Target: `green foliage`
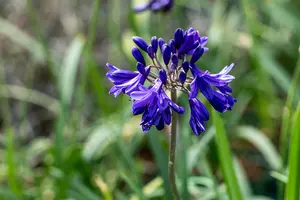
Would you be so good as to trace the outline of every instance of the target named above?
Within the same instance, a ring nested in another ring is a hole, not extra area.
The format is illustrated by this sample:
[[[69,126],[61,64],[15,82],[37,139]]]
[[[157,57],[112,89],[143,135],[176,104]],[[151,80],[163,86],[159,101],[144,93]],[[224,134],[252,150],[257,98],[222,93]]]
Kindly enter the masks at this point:
[[[295,113],[292,130],[291,137],[290,151],[289,155],[288,172],[288,180],[286,186],[285,200],[298,200],[300,195],[300,189],[299,191],[300,185],[299,173],[300,163],[300,159],[299,155],[300,151],[300,122],[299,124],[300,118],[300,102]]]
[[[227,188],[227,189],[230,199],[234,200],[243,199],[244,199],[240,188],[237,180],[235,171],[233,165],[233,160],[229,144],[224,127],[223,123],[220,117],[216,111],[213,111],[213,123],[215,127],[216,131],[216,136],[215,136],[220,164]]]
[[[130,50],[133,45],[130,37],[137,35],[149,40],[153,35],[169,39],[177,27],[186,28],[192,26],[209,37],[209,53],[200,59],[199,65],[215,73],[231,62],[237,63],[232,74],[237,78],[232,82],[233,94],[238,100],[232,111],[220,114],[214,112],[212,118],[207,124],[207,131],[199,137],[192,134],[189,125],[189,107],[184,94],[179,94],[179,104],[186,108],[186,113],[179,118],[176,164],[178,188],[183,199],[219,200],[228,199],[286,199],[299,199],[299,135],[300,107],[295,108],[300,96],[299,83],[300,66],[299,55],[300,33],[299,3],[295,0],[257,1],[242,0],[222,1],[175,0],[174,9],[169,13],[134,13],[131,7],[148,0],[122,1],[103,1],[99,0],[85,1],[36,1],[28,0],[23,3],[15,1],[0,1],[0,156],[0,199],[10,200],[27,199],[106,199],[134,200],[139,199],[172,199],[168,182],[168,128],[161,132],[152,130],[144,136],[139,126],[140,117],[132,116],[129,99],[121,95],[117,99],[107,93],[111,86],[105,77],[107,61],[121,68],[135,69]]]

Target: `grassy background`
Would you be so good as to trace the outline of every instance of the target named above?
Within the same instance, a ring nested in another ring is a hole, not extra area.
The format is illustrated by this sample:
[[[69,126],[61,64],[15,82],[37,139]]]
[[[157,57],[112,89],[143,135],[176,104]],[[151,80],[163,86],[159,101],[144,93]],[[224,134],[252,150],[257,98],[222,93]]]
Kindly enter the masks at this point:
[[[175,0],[174,10],[166,14],[146,12],[138,15],[132,12],[132,7],[142,1],[94,0],[54,0],[48,1],[20,0],[0,1],[0,185],[0,199],[133,199],[171,199],[167,176],[168,137],[166,133],[152,130],[144,136],[139,126],[140,116],[132,117],[129,98],[121,95],[116,99],[107,93],[111,86],[104,74],[108,71],[104,63],[109,62],[123,69],[135,69],[135,64],[130,52],[133,43],[130,38],[136,34],[148,40],[154,35],[169,40],[173,35],[175,29],[193,27],[209,37],[208,46],[211,50],[197,62],[201,68],[216,73],[232,62],[237,63],[232,73],[237,78],[232,82],[233,95],[239,100],[231,112],[219,115],[215,113],[209,123],[207,132],[198,138],[193,134],[188,125],[188,112],[180,118],[177,152],[177,181],[183,199],[234,199],[241,195],[243,199],[284,199],[299,199],[299,184],[297,180],[300,163],[299,157],[300,141],[297,136],[300,132],[300,111],[295,112],[300,95],[298,78],[300,71],[299,51],[300,37],[300,3],[296,0],[239,0]],[[187,96],[181,95],[178,103],[188,108]],[[285,182],[288,193],[284,194]]]

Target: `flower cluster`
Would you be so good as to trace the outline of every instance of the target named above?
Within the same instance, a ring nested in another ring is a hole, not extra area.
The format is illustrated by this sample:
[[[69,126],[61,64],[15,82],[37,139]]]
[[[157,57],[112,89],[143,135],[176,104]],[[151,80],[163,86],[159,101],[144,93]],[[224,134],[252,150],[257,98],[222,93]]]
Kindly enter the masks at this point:
[[[142,12],[146,10],[152,10],[154,12],[163,11],[161,12],[166,12],[170,10],[172,8],[173,4],[173,0],[151,0],[146,4],[144,4],[135,8],[135,12]]]
[[[106,65],[111,69],[107,74],[108,79],[113,82],[114,86],[110,89],[110,94],[114,94],[115,97],[122,93],[130,96],[133,101],[132,110],[134,115],[142,114],[142,119],[140,124],[145,133],[154,125],[159,130],[163,129],[165,124],[170,125],[172,113],[176,112],[180,114],[184,114],[184,108],[178,105],[170,99],[166,93],[167,90],[172,91],[178,90],[187,94],[189,98],[189,103],[191,112],[190,121],[190,126],[195,134],[198,135],[205,131],[205,121],[209,120],[209,113],[207,109],[197,97],[199,91],[203,94],[216,111],[223,112],[230,110],[237,100],[229,94],[233,91],[228,85],[235,77],[229,74],[234,64],[225,67],[222,71],[217,74],[213,74],[208,71],[203,71],[198,68],[196,64],[199,58],[209,49],[205,46],[209,38],[200,36],[198,31],[191,28],[186,31],[182,29],[177,29],[174,34],[174,38],[166,42],[162,38],[152,37],[150,44],[140,37],[133,37],[133,41],[138,46],[132,48],[132,56],[137,60],[136,69],[138,70],[133,72],[119,69],[111,64]],[[152,62],[149,66],[140,50],[144,51],[148,56]],[[144,86],[145,81],[150,82],[150,86]],[[163,59],[159,59],[158,52],[160,51]]]

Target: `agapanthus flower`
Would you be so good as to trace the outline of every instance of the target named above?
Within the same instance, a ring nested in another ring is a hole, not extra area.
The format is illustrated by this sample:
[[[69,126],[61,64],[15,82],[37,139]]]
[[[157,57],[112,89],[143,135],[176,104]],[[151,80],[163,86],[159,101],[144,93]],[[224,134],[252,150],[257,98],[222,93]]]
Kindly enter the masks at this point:
[[[201,37],[198,31],[191,28],[186,31],[182,29],[177,29],[174,34],[174,38],[166,42],[163,38],[152,37],[148,44],[143,38],[137,36],[133,37],[133,42],[138,46],[132,48],[132,56],[137,60],[136,71],[132,72],[127,70],[121,70],[110,64],[106,65],[111,69],[107,74],[108,79],[115,84],[109,92],[117,97],[121,92],[127,95],[133,100],[132,111],[134,115],[142,115],[142,119],[140,124],[144,132],[149,131],[152,126],[156,126],[157,130],[162,130],[165,125],[170,125],[172,120],[172,115],[176,112],[180,114],[184,114],[185,110],[170,99],[167,94],[167,90],[171,92],[177,90],[186,93],[188,98],[191,112],[189,124],[193,132],[198,135],[205,131],[205,121],[209,121],[209,112],[202,102],[197,98],[200,92],[205,97],[215,110],[222,113],[232,109],[237,99],[231,96],[232,90],[228,84],[235,78],[228,73],[234,68],[234,64],[225,67],[219,73],[215,74],[199,69],[196,63],[209,50],[205,46],[208,40],[205,36]],[[151,59],[152,63],[146,64],[142,51]],[[146,81],[150,83],[145,85]]]
[[[166,12],[170,10],[172,8],[173,4],[173,0],[150,0],[148,3],[141,5],[135,8],[135,12],[142,12],[146,10],[152,10],[154,12],[163,11],[161,12]]]

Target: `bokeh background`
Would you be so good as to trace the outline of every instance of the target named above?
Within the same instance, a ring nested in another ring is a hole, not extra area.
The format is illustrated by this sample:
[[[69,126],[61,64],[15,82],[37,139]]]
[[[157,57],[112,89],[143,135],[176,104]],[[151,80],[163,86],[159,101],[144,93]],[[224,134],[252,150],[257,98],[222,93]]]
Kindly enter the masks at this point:
[[[167,13],[152,13],[148,11],[137,15],[131,9],[136,5],[147,1],[109,0],[0,0],[0,199],[85,199],[89,200],[102,199],[171,199],[167,179],[168,134],[164,131],[158,133],[154,128],[145,135],[139,126],[140,116],[133,117],[131,113],[131,100],[122,94],[117,99],[108,94],[111,84],[105,77],[107,70],[105,64],[109,62],[123,69],[135,69],[135,62],[131,54],[132,36],[137,35],[149,41],[152,36],[162,37],[166,40],[171,39],[176,28],[180,27],[184,29],[193,27],[209,37],[208,46],[210,50],[198,62],[199,67],[217,73],[225,66],[233,62],[237,65],[231,72],[237,78],[232,82],[233,94],[238,100],[232,112],[222,114],[234,160],[235,172],[242,190],[251,199],[282,199],[282,182],[286,181],[286,169],[289,132],[282,128],[294,112],[295,104],[292,99],[288,104],[289,112],[283,113],[288,93],[292,83],[296,84],[295,72],[299,55],[300,33],[300,2],[296,0],[176,0],[173,9]],[[179,104],[186,107],[187,113],[180,117],[176,164],[179,188],[184,199],[216,199],[216,190],[221,194],[221,199],[228,199],[220,168],[215,139],[215,130],[212,122],[207,122],[207,131],[199,137],[195,136],[189,127],[189,110],[186,96],[182,94],[179,99]],[[299,90],[293,90],[290,96],[299,100]]]

